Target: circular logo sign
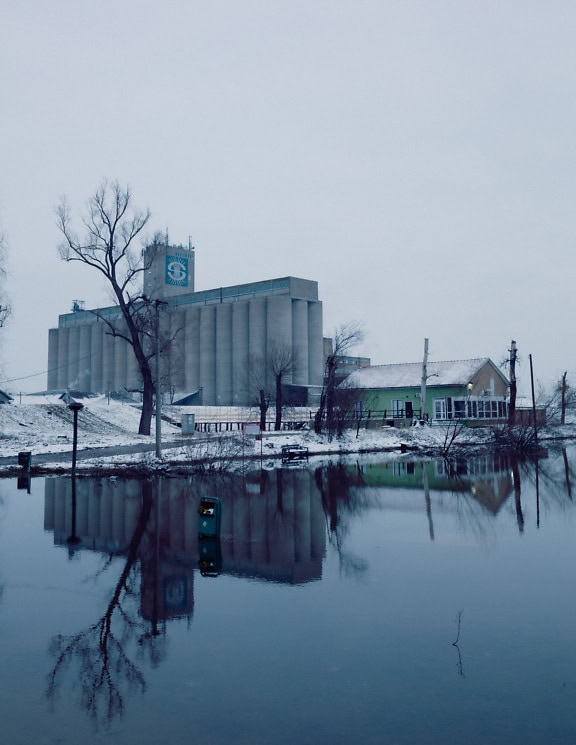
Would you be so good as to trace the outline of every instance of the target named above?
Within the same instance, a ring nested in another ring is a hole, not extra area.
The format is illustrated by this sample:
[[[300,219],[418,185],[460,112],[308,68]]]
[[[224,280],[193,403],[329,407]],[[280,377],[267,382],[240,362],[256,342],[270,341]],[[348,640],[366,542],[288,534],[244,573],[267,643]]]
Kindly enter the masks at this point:
[[[179,285],[186,285],[187,283],[188,273],[187,260],[183,259],[179,259],[176,257],[167,257],[166,270],[166,280],[168,284]]]

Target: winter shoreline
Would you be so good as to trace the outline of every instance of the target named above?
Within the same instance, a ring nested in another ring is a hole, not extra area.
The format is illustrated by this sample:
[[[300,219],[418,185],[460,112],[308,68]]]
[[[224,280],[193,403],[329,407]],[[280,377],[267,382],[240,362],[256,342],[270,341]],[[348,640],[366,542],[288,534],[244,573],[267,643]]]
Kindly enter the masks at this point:
[[[76,473],[80,475],[151,475],[161,473],[175,475],[211,471],[238,471],[250,468],[275,468],[282,464],[282,447],[307,449],[308,459],[287,461],[292,465],[308,463],[311,467],[322,462],[377,455],[387,459],[421,459],[478,455],[493,452],[518,452],[513,443],[504,441],[492,428],[467,428],[457,423],[419,427],[346,430],[340,438],[318,435],[311,430],[265,431],[260,439],[237,430],[184,435],[178,423],[183,413],[189,413],[188,409],[170,409],[171,420],[161,422],[161,458],[156,457],[155,436],[138,435],[139,407],[98,397],[88,399],[78,417]],[[0,407],[0,478],[24,475],[26,470],[18,463],[18,453],[30,453],[30,476],[68,475],[71,470],[73,439],[73,414],[60,399],[46,396],[27,396],[24,400]],[[538,434],[538,448],[560,448],[576,438],[576,423],[562,426],[556,425],[544,428]]]

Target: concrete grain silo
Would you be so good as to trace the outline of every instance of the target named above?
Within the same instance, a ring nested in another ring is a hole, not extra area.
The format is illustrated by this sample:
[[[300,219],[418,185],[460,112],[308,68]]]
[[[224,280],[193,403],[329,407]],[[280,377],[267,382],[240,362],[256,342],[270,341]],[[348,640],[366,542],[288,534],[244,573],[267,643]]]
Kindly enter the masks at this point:
[[[161,338],[164,334],[162,362],[162,388],[178,399],[205,405],[250,405],[254,403],[254,392],[249,389],[251,369],[258,359],[263,364],[272,349],[280,347],[289,351],[297,362],[285,381],[301,391],[303,400],[314,400],[322,383],[323,371],[323,343],[322,304],[318,297],[318,286],[315,281],[286,277],[196,292],[194,286],[195,249],[189,247],[155,244],[144,251],[144,293],[148,298],[160,300]],[[48,357],[48,390],[71,389],[89,392],[131,391],[136,395],[140,388],[140,375],[131,346],[121,338],[110,334],[110,323],[120,332],[124,324],[119,307],[110,307],[87,310],[75,303],[73,312],[61,315],[57,327],[49,330]]]

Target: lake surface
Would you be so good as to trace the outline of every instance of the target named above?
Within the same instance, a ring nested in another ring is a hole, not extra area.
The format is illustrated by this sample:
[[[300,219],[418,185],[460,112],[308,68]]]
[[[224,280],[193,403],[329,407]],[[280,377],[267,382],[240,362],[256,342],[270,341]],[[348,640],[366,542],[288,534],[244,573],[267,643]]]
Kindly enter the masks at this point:
[[[576,453],[572,447],[537,462],[516,464],[504,456],[445,462],[384,461],[373,457],[329,466],[299,465],[227,478],[130,480],[54,478],[0,481],[0,701],[1,741],[11,745],[128,744],[279,745],[373,743],[393,745],[573,743],[576,737],[576,514],[572,491]],[[199,504],[206,495],[222,499],[219,538],[201,536]]]

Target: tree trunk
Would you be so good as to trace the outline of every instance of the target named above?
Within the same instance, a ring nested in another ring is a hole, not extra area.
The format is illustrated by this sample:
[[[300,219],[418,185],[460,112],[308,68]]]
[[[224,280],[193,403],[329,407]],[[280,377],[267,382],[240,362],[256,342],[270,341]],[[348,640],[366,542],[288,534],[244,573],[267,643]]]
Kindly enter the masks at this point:
[[[154,387],[151,375],[145,375],[143,383],[143,389],[142,408],[139,426],[138,434],[146,435],[150,435],[153,412],[154,394]]]
[[[328,361],[327,383],[326,390],[326,423],[329,436],[333,435],[335,429],[334,414],[335,377],[336,369],[336,364],[335,359],[331,358]]]
[[[283,406],[282,389],[282,375],[277,373],[276,378],[276,390],[275,413],[275,430],[278,431],[281,429],[282,421],[282,410]]]
[[[266,416],[268,407],[268,403],[267,403],[264,389],[260,389],[259,394],[260,426],[260,431],[262,432],[266,430]]]

